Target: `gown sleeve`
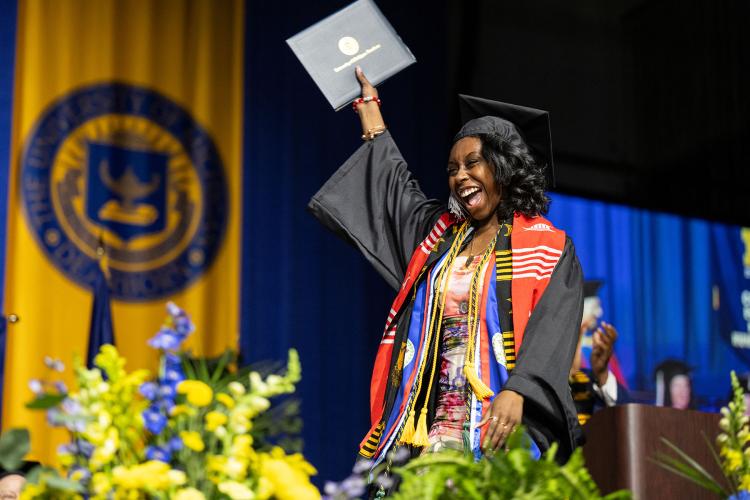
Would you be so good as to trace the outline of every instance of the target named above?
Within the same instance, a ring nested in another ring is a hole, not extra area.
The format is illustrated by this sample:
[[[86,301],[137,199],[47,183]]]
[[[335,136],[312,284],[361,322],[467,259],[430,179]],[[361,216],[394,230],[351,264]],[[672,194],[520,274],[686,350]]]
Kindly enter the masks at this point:
[[[427,235],[445,208],[440,201],[427,199],[409,170],[390,133],[386,131],[373,140],[365,142],[333,175],[312,198],[307,209],[326,227],[356,247],[394,289],[399,289],[412,254],[418,245]]]
[[[580,434],[575,408],[569,388],[568,377],[578,340],[583,304],[582,271],[571,240],[567,238],[561,257],[542,296],[533,311],[526,328],[521,346],[518,353],[516,365],[503,389],[515,391],[524,397],[523,423],[539,446],[544,450],[554,441],[559,443],[557,458],[565,461],[576,445]]]

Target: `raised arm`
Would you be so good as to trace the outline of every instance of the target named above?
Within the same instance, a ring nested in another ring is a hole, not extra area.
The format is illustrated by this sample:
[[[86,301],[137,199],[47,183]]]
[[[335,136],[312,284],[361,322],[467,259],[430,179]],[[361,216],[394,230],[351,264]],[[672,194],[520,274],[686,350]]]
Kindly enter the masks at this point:
[[[375,138],[379,133],[385,132],[386,128],[377,99],[379,98],[377,89],[371,84],[359,66],[355,69],[356,76],[360,83],[362,91],[362,98],[370,100],[361,103],[356,106],[362,129],[363,139]]]
[[[427,199],[409,170],[399,150],[385,127],[378,103],[373,99],[358,105],[358,112],[365,142],[333,175],[313,197],[308,205],[309,211],[324,225],[360,250],[365,257],[394,289],[399,289],[411,255],[418,245],[427,235],[444,209],[443,204],[436,200]],[[357,76],[362,85],[362,97],[377,97],[377,92],[362,73],[358,71]]]

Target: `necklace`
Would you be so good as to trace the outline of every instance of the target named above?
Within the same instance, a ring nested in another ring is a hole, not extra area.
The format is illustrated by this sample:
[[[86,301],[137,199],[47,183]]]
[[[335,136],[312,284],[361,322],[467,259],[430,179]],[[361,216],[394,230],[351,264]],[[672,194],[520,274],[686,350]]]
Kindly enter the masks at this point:
[[[473,246],[474,238],[473,236],[470,245],[469,254],[466,259],[464,267],[468,269],[473,261],[474,257],[473,252]]]
[[[475,255],[473,253],[473,245],[474,241],[477,237],[476,232],[474,235],[473,233],[470,243],[469,253],[466,260],[464,268],[469,268],[474,259]],[[497,235],[497,231],[499,231],[499,226],[495,232]]]

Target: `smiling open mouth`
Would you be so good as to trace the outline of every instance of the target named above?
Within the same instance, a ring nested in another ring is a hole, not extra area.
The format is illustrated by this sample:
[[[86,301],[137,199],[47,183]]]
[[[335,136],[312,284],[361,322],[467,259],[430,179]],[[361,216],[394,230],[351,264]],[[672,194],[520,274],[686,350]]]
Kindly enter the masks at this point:
[[[476,206],[480,202],[481,196],[481,191],[479,187],[470,187],[459,190],[458,194],[463,201],[465,205],[469,208]]]

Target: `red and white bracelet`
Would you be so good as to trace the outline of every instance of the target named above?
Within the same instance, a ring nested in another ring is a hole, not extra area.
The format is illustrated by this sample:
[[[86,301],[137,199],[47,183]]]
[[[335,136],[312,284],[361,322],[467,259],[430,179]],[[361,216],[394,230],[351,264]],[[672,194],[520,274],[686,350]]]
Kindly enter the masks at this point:
[[[358,105],[373,101],[377,103],[380,108],[381,102],[380,98],[373,96],[367,96],[365,97],[360,97],[354,100],[352,104],[352,107],[355,113],[358,113]]]

